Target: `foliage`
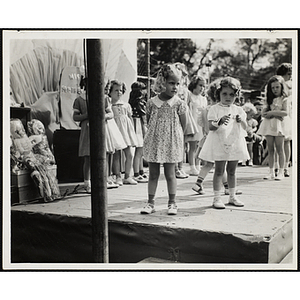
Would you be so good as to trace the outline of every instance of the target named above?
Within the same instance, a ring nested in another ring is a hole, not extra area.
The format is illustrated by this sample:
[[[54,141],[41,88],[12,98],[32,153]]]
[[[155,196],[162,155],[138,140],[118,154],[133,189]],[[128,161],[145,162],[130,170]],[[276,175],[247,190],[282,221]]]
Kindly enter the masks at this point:
[[[256,90],[262,90],[265,84],[270,77],[275,74],[277,67],[284,62],[292,62],[292,40],[287,38],[283,39],[259,39],[241,38],[235,40],[234,47],[228,47],[226,41],[221,39],[218,40],[210,39],[205,47],[199,48],[192,39],[151,39],[150,44],[150,63],[151,67],[150,72],[151,76],[155,77],[158,70],[162,64],[169,62],[181,62],[185,64],[190,76],[201,72],[208,74],[207,66],[209,66],[209,80],[211,81],[222,76],[229,75],[240,79],[243,89]],[[138,57],[139,75],[147,76],[146,67],[146,44],[147,40],[138,40]],[[207,57],[211,57],[211,68],[207,61]]]

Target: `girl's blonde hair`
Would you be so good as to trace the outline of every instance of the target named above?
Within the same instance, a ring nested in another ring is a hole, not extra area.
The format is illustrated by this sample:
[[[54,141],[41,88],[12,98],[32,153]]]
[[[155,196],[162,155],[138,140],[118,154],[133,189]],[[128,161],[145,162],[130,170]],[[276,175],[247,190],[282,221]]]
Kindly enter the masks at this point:
[[[158,72],[157,77],[154,84],[153,89],[155,92],[160,93],[164,91],[165,89],[165,84],[169,77],[174,76],[179,78],[182,79],[187,73],[183,64],[179,63],[170,64],[170,63],[162,66],[162,67]]]
[[[255,106],[250,102],[246,102],[242,107],[245,112],[248,113],[246,112],[250,112],[252,111],[255,115],[257,112],[257,110]]]

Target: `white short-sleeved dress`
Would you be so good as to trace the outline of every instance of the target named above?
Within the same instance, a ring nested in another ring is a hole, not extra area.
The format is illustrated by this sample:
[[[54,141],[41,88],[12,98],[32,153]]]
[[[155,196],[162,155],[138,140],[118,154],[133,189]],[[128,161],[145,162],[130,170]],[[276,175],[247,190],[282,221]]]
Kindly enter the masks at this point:
[[[147,102],[146,111],[148,122],[148,126],[144,141],[144,157],[146,161],[157,163],[174,163],[182,161],[183,153],[183,130],[180,121],[180,115],[186,114],[186,103],[176,95],[167,101],[160,100],[158,96],[152,98]]]
[[[126,102],[125,102],[120,101],[112,105],[112,109],[114,116],[115,121],[118,127],[127,146],[127,147],[130,146],[134,147],[138,145],[137,139],[132,120],[128,117],[132,115],[132,110],[130,105]]]
[[[207,105],[207,99],[204,97],[200,95],[196,95],[189,91],[188,95],[187,104],[190,110],[192,116],[195,121],[197,128],[197,132],[192,136],[186,136],[185,138],[185,142],[192,141],[200,141],[203,137],[203,132],[200,121],[202,111]]]
[[[113,117],[112,119],[110,119],[106,120],[106,152],[111,154],[115,152],[116,151],[121,150],[127,148],[127,146],[119,129]],[[111,108],[111,103],[110,98],[106,95],[105,102],[106,108]]]
[[[246,160],[250,158],[248,153],[247,148],[245,137],[247,135],[245,130],[241,127],[241,123],[236,122],[236,116],[239,114],[243,121],[246,121],[246,114],[242,108],[233,104],[229,106],[224,106],[220,103],[217,103],[209,109],[207,117],[208,121],[217,120],[225,115],[231,114],[230,122],[226,125],[222,124],[217,130],[209,132],[203,146],[202,150],[200,151],[199,158],[203,160],[212,162],[217,161],[233,161]]]
[[[265,136],[269,135],[272,136],[284,136],[286,140],[287,139],[291,139],[292,133],[292,126],[290,114],[289,109],[290,96],[287,98],[281,97],[275,98],[274,97],[273,102],[270,106],[271,110],[282,110],[282,108],[285,102],[287,102],[288,114],[287,116],[283,118],[283,121],[280,120],[276,118],[266,119],[268,118],[263,118],[262,122],[257,133],[258,134]]]

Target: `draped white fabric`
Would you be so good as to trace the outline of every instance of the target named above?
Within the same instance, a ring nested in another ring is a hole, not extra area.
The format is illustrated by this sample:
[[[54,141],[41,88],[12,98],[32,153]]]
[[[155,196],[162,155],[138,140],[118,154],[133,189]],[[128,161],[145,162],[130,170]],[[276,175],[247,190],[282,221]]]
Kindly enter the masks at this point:
[[[79,66],[83,64],[83,57],[72,51],[63,49],[56,49],[44,46],[45,47],[39,47],[31,50],[22,57],[13,63],[10,68],[10,80],[12,96],[18,104],[23,102],[26,106],[30,106],[38,100],[44,92],[58,91],[60,75],[63,68],[67,66]]]

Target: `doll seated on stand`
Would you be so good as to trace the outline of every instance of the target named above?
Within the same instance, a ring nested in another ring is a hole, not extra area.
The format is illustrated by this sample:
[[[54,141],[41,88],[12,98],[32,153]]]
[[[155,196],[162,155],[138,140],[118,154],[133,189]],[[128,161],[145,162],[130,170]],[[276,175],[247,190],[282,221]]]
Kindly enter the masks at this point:
[[[47,137],[45,132],[45,128],[42,122],[36,119],[34,119],[28,122],[27,123],[28,131],[28,135],[33,147],[32,149],[37,158],[47,166],[51,165],[55,165],[55,160],[54,156],[49,147],[49,145]]]
[[[15,163],[14,168],[21,164],[24,169],[28,169],[31,173],[30,175],[38,189],[41,197],[43,198],[45,202],[49,202],[59,198],[61,198],[56,178],[48,171],[45,165],[45,161],[50,161],[48,157],[44,159],[43,155],[38,155],[33,152],[33,145],[37,145],[38,143],[42,142],[42,136],[36,135],[30,138],[27,135],[23,126],[22,122],[18,119],[10,119],[10,132],[12,144],[12,150],[11,155],[12,159]]]

